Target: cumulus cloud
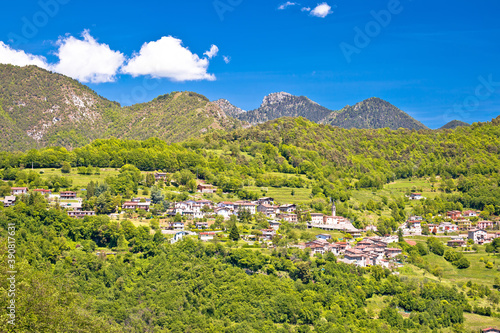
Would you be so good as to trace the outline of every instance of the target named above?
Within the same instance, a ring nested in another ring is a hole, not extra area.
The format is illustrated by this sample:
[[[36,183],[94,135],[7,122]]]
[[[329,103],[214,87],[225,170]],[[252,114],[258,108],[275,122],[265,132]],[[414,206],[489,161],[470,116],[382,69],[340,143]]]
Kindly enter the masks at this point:
[[[207,73],[209,62],[209,58],[201,58],[182,45],[182,40],[170,36],[164,37],[159,40],[143,44],[139,53],[135,54],[126,65],[122,68],[122,72],[133,76],[148,75],[157,78],[168,78],[174,81],[203,80],[215,80],[215,75]]]
[[[0,63],[5,64],[9,64],[18,66],[22,66],[35,65],[45,69],[49,69],[49,66],[47,62],[45,57],[33,55],[25,52],[21,50],[15,50],[1,41],[0,42]]]
[[[216,45],[212,45],[209,51],[207,51],[203,54],[205,55],[209,58],[207,59],[212,59],[214,57],[218,55],[219,49]]]
[[[282,4],[278,7],[278,10],[283,10],[290,6],[294,6],[298,4],[293,2],[287,1],[286,3]]]
[[[231,60],[231,57],[227,56],[223,56],[223,59],[226,64],[229,64]]]
[[[311,11],[311,8],[309,7],[304,7],[300,10],[303,11],[304,12],[305,11],[309,11],[307,12]]]
[[[125,56],[120,51],[114,51],[106,44],[99,44],[91,35],[87,29],[82,33],[83,41],[72,36],[61,37],[56,44],[60,47],[56,53],[59,58],[59,62],[52,67],[54,71],[71,77],[77,79],[82,82],[89,82],[96,83],[111,82],[115,81],[118,70],[123,64],[125,60]]]
[[[333,13],[332,8],[331,6],[330,6],[325,2],[322,3],[317,5],[310,13],[310,15],[322,18],[324,18],[328,15]]]

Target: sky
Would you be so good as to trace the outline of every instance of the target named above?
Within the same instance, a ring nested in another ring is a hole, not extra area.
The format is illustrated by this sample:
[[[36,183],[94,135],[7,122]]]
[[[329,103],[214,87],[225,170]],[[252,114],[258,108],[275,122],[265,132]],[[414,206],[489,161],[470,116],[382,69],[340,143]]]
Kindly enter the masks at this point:
[[[259,107],[265,94],[282,91],[308,98],[335,111],[371,97],[379,97],[393,104],[431,128],[437,128],[454,119],[467,122],[488,121],[500,114],[500,2],[492,0],[441,2],[425,0],[353,0],[299,1],[251,0],[136,1],[54,0],[27,1],[18,0],[4,3],[0,16],[0,62],[23,66],[33,64],[77,79],[108,99],[127,105],[149,101],[160,95],[176,91],[195,91],[213,100],[224,98],[244,110],[251,110]]]

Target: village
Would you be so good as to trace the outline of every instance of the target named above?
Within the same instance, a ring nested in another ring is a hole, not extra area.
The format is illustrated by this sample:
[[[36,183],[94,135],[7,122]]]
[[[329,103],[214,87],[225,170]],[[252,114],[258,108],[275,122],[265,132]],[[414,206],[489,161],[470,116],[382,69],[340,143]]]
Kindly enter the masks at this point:
[[[376,235],[377,229],[376,225],[370,225],[363,229],[357,229],[350,220],[336,214],[336,207],[333,201],[330,215],[309,211],[297,212],[297,205],[284,203],[278,204],[272,197],[263,197],[253,201],[225,201],[215,202],[205,199],[191,199],[173,203],[164,215],[159,217],[162,233],[174,243],[188,236],[197,238],[202,241],[212,241],[227,237],[227,230],[221,225],[216,225],[216,220],[228,221],[244,214],[265,216],[269,227],[252,232],[255,234],[244,234],[240,237],[250,245],[257,244],[272,248],[275,244],[274,240],[281,238],[280,228],[282,223],[297,224],[300,219],[305,221],[306,228],[323,231],[315,235],[315,239],[292,243],[286,246],[309,250],[311,255],[332,253],[342,262],[362,267],[377,265],[387,268],[396,268],[402,265],[402,249],[396,245],[400,239],[397,235]],[[471,210],[446,212],[445,220],[439,224],[426,223],[422,216],[411,216],[399,228],[397,232],[403,236],[408,244],[414,244],[411,238],[417,236],[430,236],[451,238],[445,244],[452,248],[464,248],[472,244],[484,245],[500,237],[497,222],[478,219],[480,212]],[[30,190],[26,187],[11,187],[11,196],[5,196],[4,207],[15,205],[17,197],[31,192],[43,194],[52,206],[57,205],[66,211],[69,217],[80,219],[96,215],[95,211],[82,210],[82,200],[75,191],[64,191],[53,193],[46,189],[36,189]],[[110,218],[119,219],[125,214],[150,212],[152,204],[150,197],[136,197],[122,203],[115,213],[109,214]],[[207,184],[198,184],[197,193],[202,195],[215,193],[217,187]],[[410,200],[422,200],[422,196],[417,193],[411,195]],[[341,233],[345,237],[332,237],[331,232]],[[161,179],[166,174],[156,173],[154,178]]]

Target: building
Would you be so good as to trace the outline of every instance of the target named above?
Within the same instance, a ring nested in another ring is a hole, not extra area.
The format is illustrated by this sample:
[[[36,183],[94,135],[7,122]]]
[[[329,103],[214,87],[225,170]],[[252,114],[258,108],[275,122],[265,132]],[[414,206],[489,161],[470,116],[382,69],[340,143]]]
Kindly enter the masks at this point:
[[[389,258],[393,258],[400,254],[402,254],[402,249],[396,248],[386,248],[385,251],[386,256]]]
[[[316,235],[316,238],[319,239],[328,240],[332,239],[332,236],[328,234],[320,234]]]
[[[311,218],[311,223],[314,224],[323,224],[323,216],[325,216],[321,213],[312,213],[310,214]]]
[[[463,214],[464,217],[476,217],[478,216],[478,212],[476,211],[470,210],[466,210],[468,211],[464,211]]]
[[[419,200],[424,199],[424,198],[421,193],[411,193],[410,196],[410,200]]]
[[[263,238],[268,240],[272,240],[276,234],[276,230],[272,229],[261,229],[262,235]]]
[[[52,193],[50,189],[34,189],[33,192],[37,192],[42,194],[44,195],[48,194],[46,195],[50,195]]]
[[[197,187],[197,192],[202,193],[216,193],[217,189],[215,186],[207,184],[199,184]]]
[[[279,206],[279,213],[294,213],[296,210],[296,205],[294,204],[285,204],[287,205],[283,205]]]
[[[78,211],[74,210],[76,211],[68,211],[68,215],[69,217],[78,218],[83,218],[87,216],[96,216],[95,211]]]
[[[455,224],[450,222],[442,222],[438,227],[439,231],[442,232],[458,232],[458,225]]]
[[[11,190],[11,194],[14,195],[18,195],[27,194],[28,190],[28,188],[26,187],[12,187]]]
[[[167,173],[155,173],[155,180],[157,181],[162,180],[166,180],[166,179],[168,175]]]
[[[169,224],[172,229],[175,230],[184,230],[184,223],[182,222],[174,222]]]
[[[216,234],[215,232],[200,232],[199,235],[199,239],[202,241],[208,241],[213,240]]]
[[[139,202],[129,201],[131,202],[126,202],[122,205],[122,209],[129,209],[133,210],[140,209],[147,211],[149,211],[151,202]]]
[[[458,230],[469,230],[471,228],[472,224],[473,223],[469,220],[461,220],[457,221]]]
[[[484,229],[482,230],[489,229],[493,229],[494,223],[495,222],[489,221],[479,221],[477,224],[478,229]]]
[[[254,215],[256,212],[256,205],[252,203],[248,202],[236,202],[234,203],[235,207],[235,213],[237,213],[240,211],[246,210],[247,211],[251,214]]]
[[[279,219],[290,223],[297,223],[298,221],[297,215],[295,214],[280,214],[276,217]]]
[[[473,240],[474,244],[483,244],[486,240],[487,236],[487,232],[485,230],[479,229],[475,229],[468,231],[468,239],[469,239]]]
[[[9,207],[14,205],[16,201],[16,196],[6,196],[3,202],[4,207]]]
[[[257,200],[257,204],[265,204],[270,205],[274,203],[274,198],[268,197],[262,197],[264,198],[260,198]]]
[[[208,222],[196,222],[196,229],[208,229],[209,227],[209,226]]]
[[[279,230],[279,229],[281,225],[281,223],[276,221],[273,221],[269,222],[270,229],[271,228],[275,230]]]
[[[451,211],[449,211],[447,212],[447,216],[453,220],[457,220],[462,217],[462,215],[461,211],[455,210]]]
[[[500,329],[495,328],[491,327],[483,329],[482,328],[482,333],[500,333]]]
[[[448,241],[447,246],[455,248],[458,247],[466,247],[467,245],[467,243],[463,240],[455,239],[451,239],[453,240]]]
[[[232,214],[233,216],[233,211],[227,208],[217,208],[214,210],[214,214],[223,216],[225,220],[227,220],[229,219]]]
[[[64,191],[60,192],[60,199],[70,200],[72,199],[76,199],[76,195],[77,196],[76,192],[70,191]]]
[[[264,214],[268,217],[274,218],[279,212],[279,208],[280,207],[267,204],[259,204],[257,207],[257,211]]]

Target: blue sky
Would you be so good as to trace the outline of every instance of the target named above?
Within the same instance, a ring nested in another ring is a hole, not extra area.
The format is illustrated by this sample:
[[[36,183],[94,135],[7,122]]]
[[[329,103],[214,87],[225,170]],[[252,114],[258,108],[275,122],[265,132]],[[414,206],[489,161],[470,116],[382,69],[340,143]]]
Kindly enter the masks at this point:
[[[500,22],[497,17],[500,12],[500,2],[491,0],[442,2],[422,0],[389,0],[294,1],[286,5],[287,1],[230,0],[176,1],[136,1],[52,0],[30,1],[6,2],[0,16],[0,62],[22,65],[33,63],[78,79],[106,98],[117,101],[125,105],[147,101],[171,91],[196,91],[212,99],[225,98],[237,106],[247,110],[257,108],[266,94],[282,91],[305,96],[331,109],[336,110],[374,96],[385,99],[432,128],[438,128],[453,118],[469,122],[488,121],[500,114]]]

